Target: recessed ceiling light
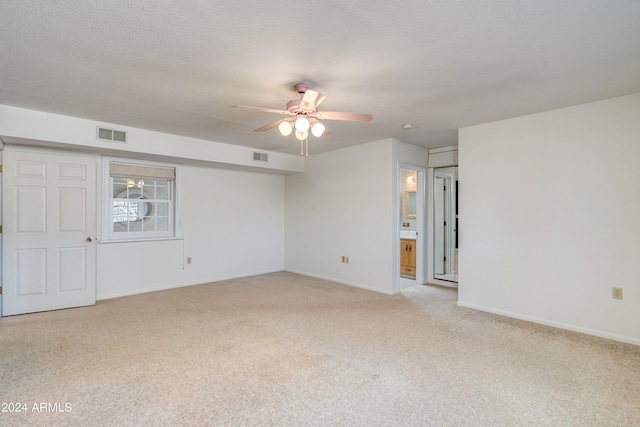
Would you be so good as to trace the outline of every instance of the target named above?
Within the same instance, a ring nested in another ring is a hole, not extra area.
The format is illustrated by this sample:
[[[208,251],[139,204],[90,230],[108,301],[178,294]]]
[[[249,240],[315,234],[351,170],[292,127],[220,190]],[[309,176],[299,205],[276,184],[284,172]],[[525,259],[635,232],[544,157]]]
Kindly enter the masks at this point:
[[[413,129],[413,124],[409,123],[406,123],[402,125],[402,128],[405,129]]]

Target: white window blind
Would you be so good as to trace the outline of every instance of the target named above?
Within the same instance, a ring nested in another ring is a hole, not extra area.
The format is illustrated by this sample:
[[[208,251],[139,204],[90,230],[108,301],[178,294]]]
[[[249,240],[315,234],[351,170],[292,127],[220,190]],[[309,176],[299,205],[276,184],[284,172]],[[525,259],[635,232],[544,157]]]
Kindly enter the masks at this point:
[[[124,163],[111,162],[109,169],[111,177],[122,177],[129,178],[133,177],[138,178],[150,178],[171,180],[175,180],[175,167],[170,167]]]

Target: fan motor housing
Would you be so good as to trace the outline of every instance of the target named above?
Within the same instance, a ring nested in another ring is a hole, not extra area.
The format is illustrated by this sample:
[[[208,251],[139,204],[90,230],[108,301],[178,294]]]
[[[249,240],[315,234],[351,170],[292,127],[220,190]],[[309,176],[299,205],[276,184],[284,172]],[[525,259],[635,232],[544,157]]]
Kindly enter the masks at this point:
[[[304,94],[308,89],[308,85],[303,83],[299,83],[295,85],[294,88],[299,94]]]
[[[288,111],[293,114],[297,113],[298,109],[299,111],[300,101],[301,103],[300,99],[296,99],[298,100],[292,100],[288,102],[286,106],[287,110]]]

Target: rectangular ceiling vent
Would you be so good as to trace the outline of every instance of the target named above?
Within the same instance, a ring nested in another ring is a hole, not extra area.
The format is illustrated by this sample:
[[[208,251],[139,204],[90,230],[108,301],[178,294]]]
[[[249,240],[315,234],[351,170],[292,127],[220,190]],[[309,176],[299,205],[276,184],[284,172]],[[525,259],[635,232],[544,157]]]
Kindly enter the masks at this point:
[[[127,143],[127,133],[124,131],[115,130],[101,127],[97,127],[97,138],[100,140],[105,140],[123,143]]]
[[[267,153],[253,152],[253,160],[256,161],[268,162],[268,155]]]

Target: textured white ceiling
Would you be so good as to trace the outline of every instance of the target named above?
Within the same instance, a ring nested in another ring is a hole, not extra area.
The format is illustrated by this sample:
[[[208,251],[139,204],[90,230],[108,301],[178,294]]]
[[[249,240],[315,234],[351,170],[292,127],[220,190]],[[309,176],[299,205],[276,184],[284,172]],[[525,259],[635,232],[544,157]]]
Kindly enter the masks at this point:
[[[328,1],[296,2],[276,0],[230,1],[192,0],[32,0],[0,0],[0,103],[222,142],[294,154],[300,149],[293,136],[282,137],[276,129],[260,134],[252,130],[276,120],[281,116],[229,108],[236,104],[284,109],[287,100],[297,98],[292,84],[303,81],[328,96],[319,110],[369,112],[375,117],[371,123],[325,121],[332,135],[310,140],[312,153],[393,137],[429,148],[455,144],[460,127],[616,96],[640,92],[640,0],[478,0]],[[413,130],[402,130],[402,123],[413,122]]]

